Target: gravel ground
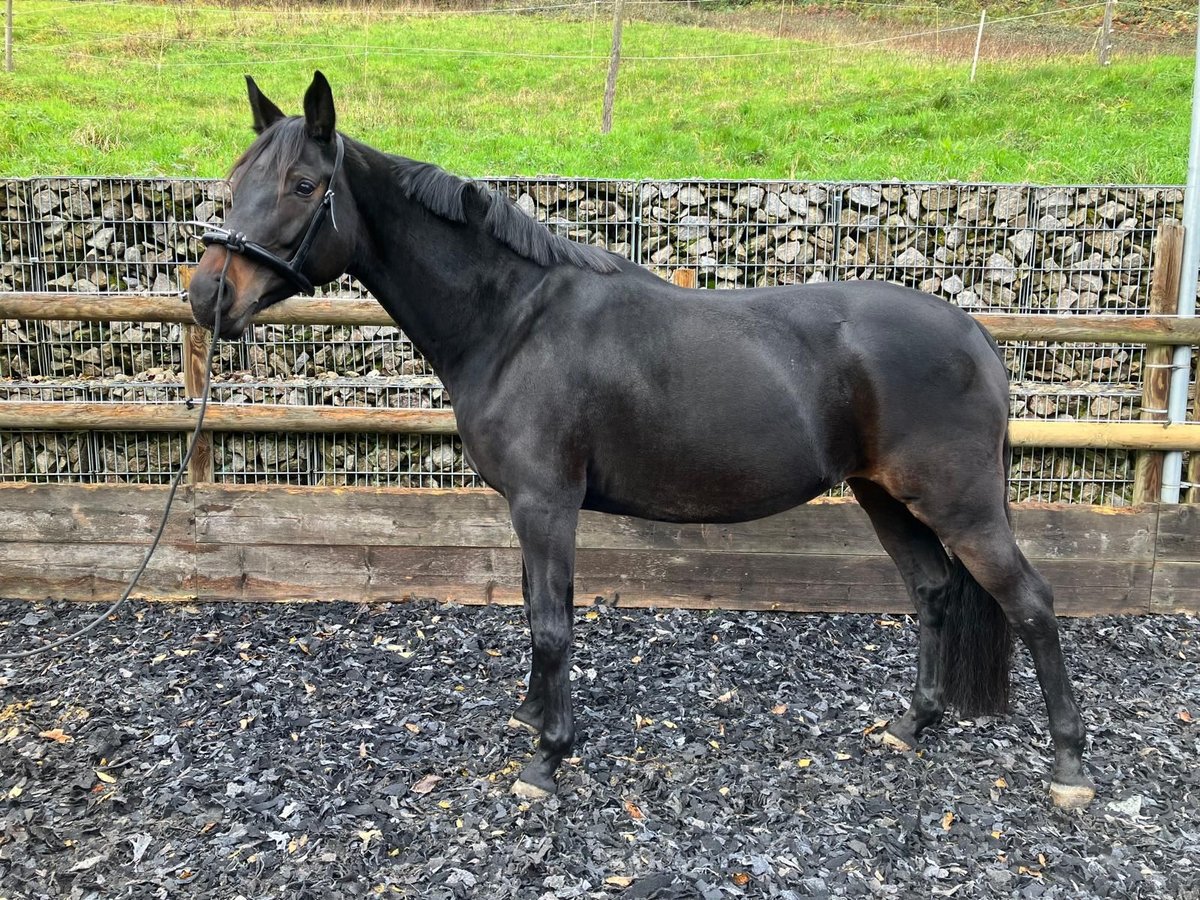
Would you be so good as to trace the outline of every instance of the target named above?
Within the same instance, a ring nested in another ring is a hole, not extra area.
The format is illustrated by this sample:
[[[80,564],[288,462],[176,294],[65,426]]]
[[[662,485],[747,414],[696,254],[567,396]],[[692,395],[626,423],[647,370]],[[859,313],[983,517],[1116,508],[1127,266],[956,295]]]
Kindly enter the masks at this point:
[[[1043,708],[1027,654],[1018,651],[1014,713],[1009,719],[944,722],[916,754],[895,754],[876,745],[879,723],[901,712],[914,675],[915,627],[907,618],[591,609],[578,615],[575,684],[581,757],[563,768],[559,797],[533,806],[507,793],[531,738],[504,726],[521,693],[529,646],[519,609],[414,604],[368,607],[334,604],[183,606],[136,604],[52,661],[0,662],[0,898],[348,898],[352,897],[501,898],[957,897],[1200,897],[1200,723],[1200,630],[1185,616],[1064,621],[1065,642],[1091,733],[1090,760],[1101,793],[1087,811],[1057,812],[1048,803],[1049,742]],[[79,605],[0,602],[0,633],[8,650],[76,626],[95,611]]]

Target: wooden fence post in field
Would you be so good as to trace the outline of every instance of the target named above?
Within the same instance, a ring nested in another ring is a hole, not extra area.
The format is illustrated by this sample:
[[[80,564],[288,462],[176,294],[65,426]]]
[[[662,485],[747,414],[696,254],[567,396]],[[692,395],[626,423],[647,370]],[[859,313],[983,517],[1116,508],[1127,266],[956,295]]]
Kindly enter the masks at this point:
[[[986,10],[981,10],[981,14],[970,75],[970,82],[974,83],[986,17]]]
[[[7,72],[13,72],[12,43],[13,45],[13,0],[6,0],[5,46],[5,64]]]
[[[182,329],[183,345],[182,365],[186,397],[190,400],[198,400],[202,398],[207,372],[209,345],[208,333],[198,325],[184,324]],[[204,431],[198,436],[188,468],[188,483],[194,484],[214,481],[214,467],[211,431]],[[188,289],[193,271],[192,267],[179,267],[181,286],[184,290]]]
[[[614,18],[612,43],[609,66],[604,95],[601,133],[606,135],[611,131],[613,107],[620,59],[624,0],[614,0]]]
[[[1113,15],[1115,0],[1107,0],[1105,8],[1103,23],[1098,45],[1098,60],[1100,66],[1108,66],[1111,62],[1112,39],[1113,33]]]
[[[1175,315],[1178,307],[1178,289],[1180,269],[1182,262],[1184,227],[1176,222],[1168,222],[1159,226],[1156,236],[1155,263],[1151,281],[1150,315]],[[1141,419],[1145,421],[1166,421],[1172,357],[1172,348],[1164,344],[1146,344],[1142,363],[1142,384],[1143,388]],[[1134,504],[1156,502],[1161,491],[1163,474],[1164,454],[1156,451],[1139,451],[1136,458],[1134,478]]]

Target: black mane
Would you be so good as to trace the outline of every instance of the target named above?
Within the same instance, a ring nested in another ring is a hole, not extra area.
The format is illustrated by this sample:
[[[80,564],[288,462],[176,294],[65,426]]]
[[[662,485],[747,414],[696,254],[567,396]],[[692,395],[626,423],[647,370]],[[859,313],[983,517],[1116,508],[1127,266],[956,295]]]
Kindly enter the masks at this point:
[[[520,255],[544,266],[567,263],[601,273],[615,272],[618,268],[616,258],[603,248],[582,244],[555,234],[526,214],[510,200],[480,183],[459,177],[433,164],[392,155],[390,159],[402,191],[438,216],[456,222],[466,222],[465,192],[473,189],[486,209],[485,225],[492,236]]]
[[[454,222],[466,222],[465,195],[468,190],[474,191],[486,210],[484,225],[492,236],[521,256],[544,266],[566,263],[600,273],[612,273],[619,269],[617,258],[603,248],[579,243],[556,234],[523,212],[509,199],[477,182],[454,175],[434,164],[388,155],[388,159],[401,191],[436,215]],[[279,171],[281,180],[299,158],[307,138],[303,117],[292,117],[280,121],[264,131],[235,163],[231,171],[231,178],[236,186],[237,172],[243,165],[263,157]],[[363,146],[347,139],[348,150]]]

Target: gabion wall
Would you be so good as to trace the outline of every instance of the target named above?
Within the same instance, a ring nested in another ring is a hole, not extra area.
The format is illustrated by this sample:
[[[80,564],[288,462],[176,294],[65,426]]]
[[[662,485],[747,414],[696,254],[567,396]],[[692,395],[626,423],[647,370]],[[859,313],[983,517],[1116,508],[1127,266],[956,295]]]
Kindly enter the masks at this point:
[[[615,181],[509,178],[488,181],[530,215],[577,240],[603,245],[670,278],[685,269],[700,287],[714,288],[878,278],[916,286],[973,311],[1139,314],[1148,309],[1154,233],[1161,222],[1181,217],[1183,190],[1173,187],[1038,187],[964,184]],[[68,178],[0,181],[0,291],[178,294],[179,266],[199,259],[201,223],[221,222],[228,188],[215,181]],[[428,408],[448,405],[437,379],[397,327],[256,326],[246,341],[223,346],[215,396],[220,401]],[[162,402],[182,398],[180,326],[143,323],[90,324],[9,320],[0,324],[0,398]],[[215,452],[218,481],[308,484],[380,484],[451,487],[477,484],[455,439],[412,436],[217,434]],[[1012,378],[1014,417],[1129,421],[1140,414],[1141,350],[1140,346],[1011,342],[1004,347]],[[0,432],[0,480],[166,482],[184,449],[179,435]],[[1041,451],[1020,451],[1013,468],[1013,498],[1121,504],[1131,499],[1132,455],[1121,451]],[[363,296],[362,288],[347,281],[331,291],[337,295]]]

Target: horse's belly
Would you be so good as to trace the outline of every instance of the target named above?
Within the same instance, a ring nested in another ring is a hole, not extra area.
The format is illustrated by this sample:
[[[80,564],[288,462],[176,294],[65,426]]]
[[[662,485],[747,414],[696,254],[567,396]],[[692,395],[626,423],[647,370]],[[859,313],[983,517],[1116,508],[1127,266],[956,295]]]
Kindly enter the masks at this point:
[[[742,447],[708,448],[706,452],[680,448],[678,452],[640,452],[635,448],[630,452],[598,457],[589,471],[584,508],[662,521],[679,522],[729,522],[746,521],[778,513],[814,498],[842,479],[822,472],[812,454],[804,453],[802,447],[780,448],[748,441]]]

